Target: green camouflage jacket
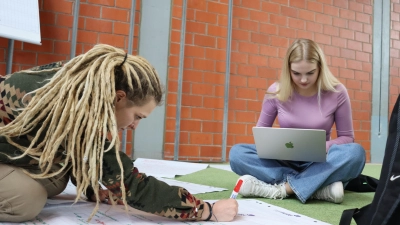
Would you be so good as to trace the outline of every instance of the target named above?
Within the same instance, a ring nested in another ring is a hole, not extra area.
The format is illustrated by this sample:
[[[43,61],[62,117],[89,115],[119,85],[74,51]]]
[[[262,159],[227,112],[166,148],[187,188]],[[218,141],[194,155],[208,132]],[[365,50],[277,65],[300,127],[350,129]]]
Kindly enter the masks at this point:
[[[152,177],[139,172],[137,168],[133,165],[132,160],[121,151],[120,154],[124,169],[124,179],[123,183],[126,189],[127,202],[130,206],[143,211],[163,216],[180,220],[200,220],[203,212],[204,202],[190,194],[186,189],[179,187],[169,185]],[[62,66],[64,62],[59,62],[37,67],[30,69],[43,72],[35,74],[28,74],[21,71],[0,78],[0,126],[5,126],[17,117],[20,111],[13,110],[23,107],[21,99],[26,94],[46,84],[46,80],[52,77],[55,72],[45,70]],[[121,188],[120,171],[114,149],[105,153],[103,157],[103,176],[101,180],[106,187],[118,197],[122,196]],[[21,154],[20,150],[8,143],[4,136],[0,136],[0,162],[10,164],[21,167],[30,167],[35,166],[39,163],[34,159],[28,156],[15,160],[10,160],[7,156],[17,156]],[[23,146],[29,146],[29,138],[24,136],[12,139]],[[60,151],[55,161],[61,161],[63,157],[62,151],[64,151],[60,145]],[[93,194],[93,191],[88,190],[87,195]]]

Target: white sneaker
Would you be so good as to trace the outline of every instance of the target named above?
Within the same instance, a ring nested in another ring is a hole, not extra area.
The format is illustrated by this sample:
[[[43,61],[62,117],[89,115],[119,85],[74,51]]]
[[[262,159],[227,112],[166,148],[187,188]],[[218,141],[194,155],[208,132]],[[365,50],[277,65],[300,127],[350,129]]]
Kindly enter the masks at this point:
[[[239,191],[239,194],[243,195],[245,197],[261,197],[273,199],[279,198],[282,199],[287,197],[286,190],[284,184],[274,185],[268,184],[262,181],[261,181],[254,177],[249,175],[244,175],[239,178],[238,181],[241,179],[243,182],[241,187]]]
[[[344,195],[344,191],[343,184],[340,180],[318,190],[312,195],[311,199],[316,199],[323,200],[335,203],[340,203],[343,201]]]

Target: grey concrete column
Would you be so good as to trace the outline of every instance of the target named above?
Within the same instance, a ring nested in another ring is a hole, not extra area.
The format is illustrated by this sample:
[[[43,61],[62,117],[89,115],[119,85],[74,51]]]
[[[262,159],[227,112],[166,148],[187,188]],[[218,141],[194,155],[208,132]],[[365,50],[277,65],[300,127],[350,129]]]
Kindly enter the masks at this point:
[[[170,40],[171,4],[171,0],[146,0],[141,2],[141,19],[139,37],[139,54],[147,59],[156,69],[160,76],[161,81],[165,86],[167,83],[169,46]],[[134,159],[139,158],[144,158],[163,159],[165,123],[166,107],[164,104],[163,106],[157,107],[149,117],[141,121],[138,127],[135,131],[134,142]]]
[[[390,45],[390,23],[391,25],[390,17],[391,13],[390,8],[390,0],[375,0],[373,7],[373,66],[372,101],[371,134],[371,163],[382,163],[385,150],[386,142],[388,135],[389,89]]]

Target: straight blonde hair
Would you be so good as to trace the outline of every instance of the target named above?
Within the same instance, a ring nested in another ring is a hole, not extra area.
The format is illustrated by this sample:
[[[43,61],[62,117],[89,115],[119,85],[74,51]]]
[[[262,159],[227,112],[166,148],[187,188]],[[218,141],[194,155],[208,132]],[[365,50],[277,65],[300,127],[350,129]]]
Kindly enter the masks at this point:
[[[319,73],[317,81],[318,101],[320,100],[321,91],[332,91],[336,92],[335,86],[341,83],[339,80],[333,76],[327,65],[325,57],[323,52],[316,42],[308,39],[296,39],[288,49],[284,58],[283,62],[284,62],[279,82],[277,86],[277,91],[273,93],[278,100],[285,102],[291,97],[296,86],[295,85],[291,78],[291,63],[298,62],[304,60],[311,63],[316,63],[319,69]]]

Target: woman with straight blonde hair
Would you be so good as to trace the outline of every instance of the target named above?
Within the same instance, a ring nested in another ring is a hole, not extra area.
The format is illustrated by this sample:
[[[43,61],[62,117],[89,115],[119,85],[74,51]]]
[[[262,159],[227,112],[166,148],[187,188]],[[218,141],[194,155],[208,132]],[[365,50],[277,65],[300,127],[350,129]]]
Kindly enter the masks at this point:
[[[180,187],[172,186],[141,173],[134,167],[131,159],[121,151],[118,132],[125,129],[135,129],[141,119],[148,117],[155,107],[161,104],[163,92],[157,72],[149,62],[140,56],[128,55],[123,50],[108,45],[98,44],[87,52],[72,59],[66,63],[60,62],[21,71],[0,78],[0,222],[23,222],[35,218],[42,210],[48,198],[59,194],[64,190],[70,178],[76,186],[77,194],[75,202],[79,200],[82,193],[96,203],[89,220],[94,216],[101,202],[117,203],[162,216],[182,220],[210,220],[231,221],[237,213],[238,206],[236,201],[232,199],[221,200],[212,205],[191,195],[188,191]],[[99,181],[108,189],[102,191]]]
[[[344,186],[347,182],[356,177],[362,172],[365,164],[365,150],[358,144],[354,143],[354,135],[350,101],[346,88],[333,76],[328,67],[322,50],[314,41],[306,39],[299,39],[294,41],[288,49],[285,57],[281,75],[279,82],[272,84],[268,89],[262,104],[262,109],[256,127],[272,127],[277,117],[281,128],[321,129],[326,131],[326,162],[310,162],[259,158],[254,144],[238,144],[233,146],[230,152],[230,162],[232,170],[239,175],[243,183],[239,193],[244,196],[251,196],[277,199],[282,199],[294,194],[303,204],[309,199],[318,199],[340,204],[344,197]],[[334,123],[336,126],[337,138],[331,139],[331,130]]]

